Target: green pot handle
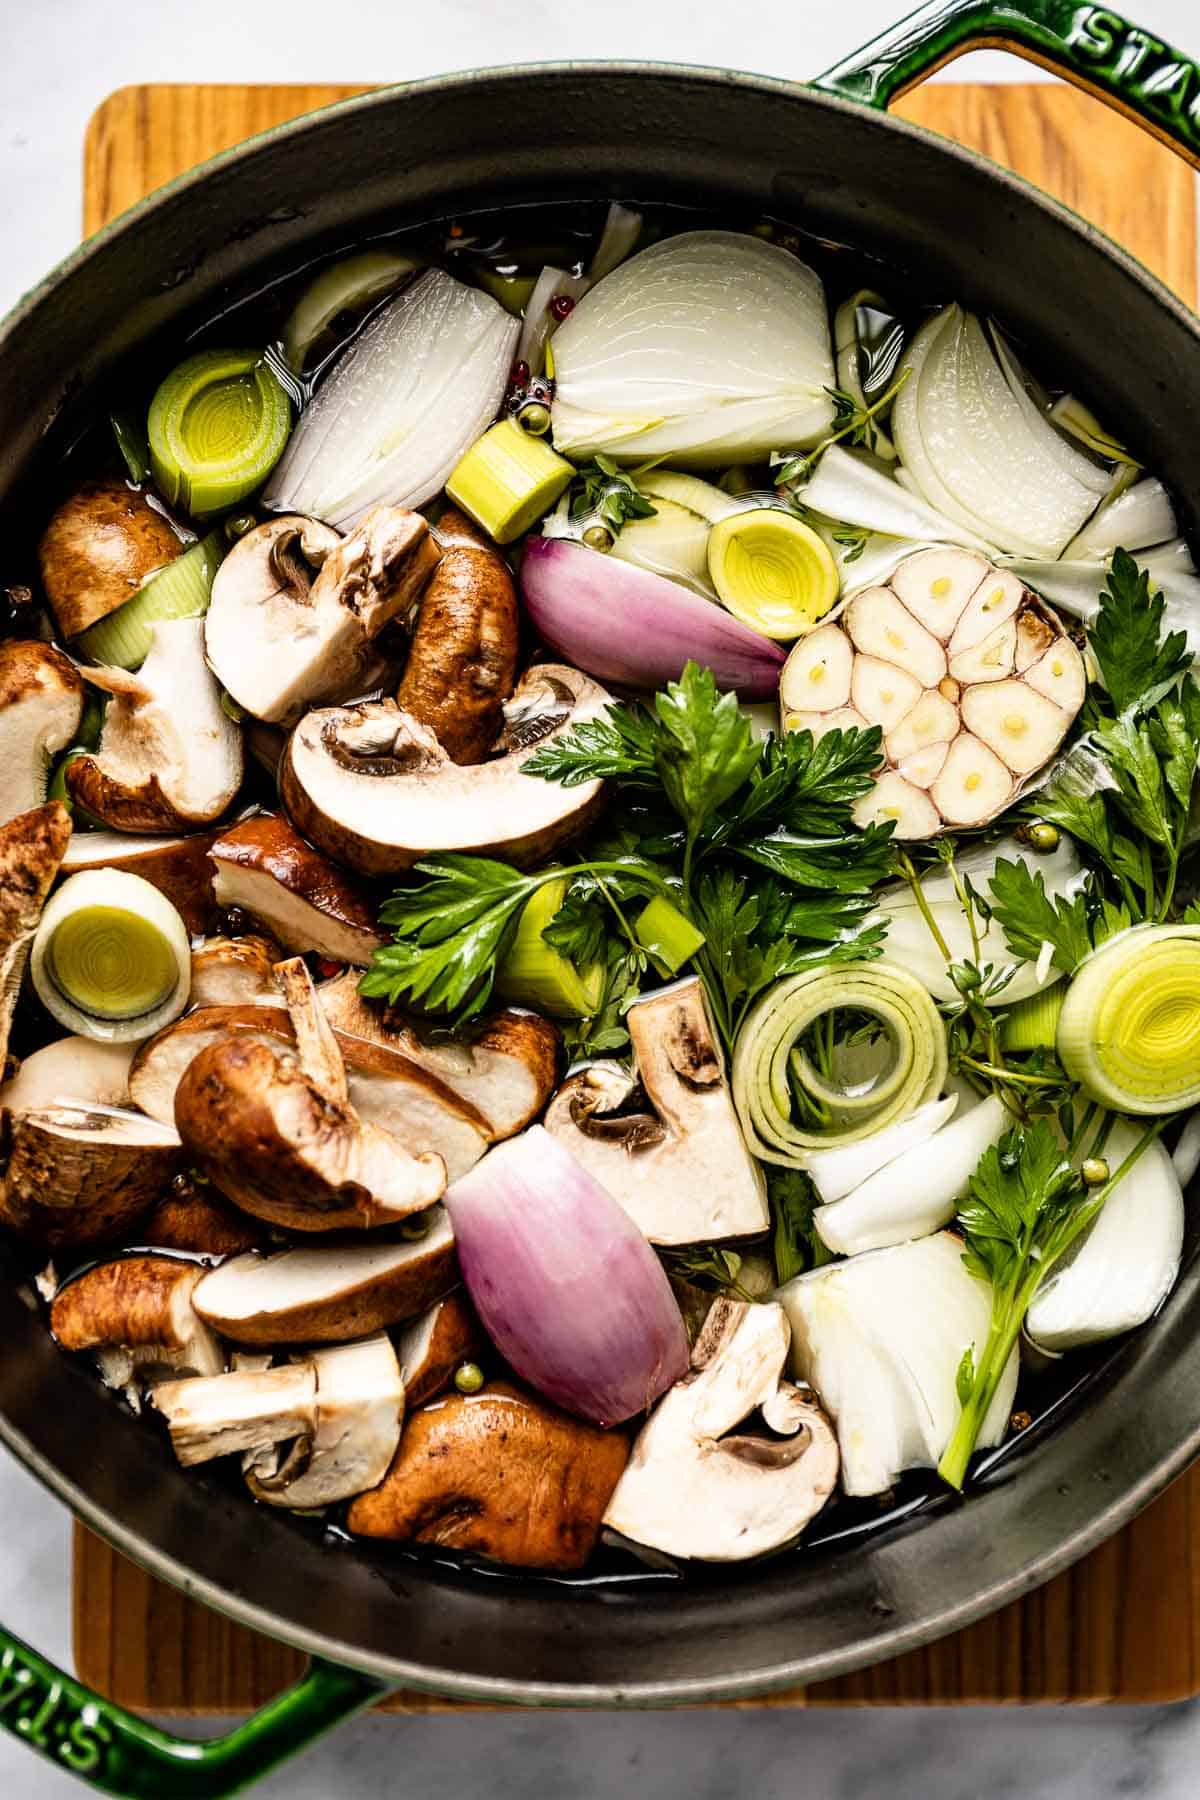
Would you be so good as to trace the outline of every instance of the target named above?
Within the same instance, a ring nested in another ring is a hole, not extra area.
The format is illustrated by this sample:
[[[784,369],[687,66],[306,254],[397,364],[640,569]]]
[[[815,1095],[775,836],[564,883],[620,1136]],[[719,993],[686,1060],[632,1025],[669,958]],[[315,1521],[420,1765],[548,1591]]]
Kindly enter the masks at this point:
[[[1136,120],[1191,161],[1200,166],[1200,68],[1197,63],[1111,9],[1074,0],[931,0],[812,83],[818,90],[882,109],[938,68],[966,51],[984,48],[1008,49],[1065,76]]]
[[[386,1696],[389,1687],[365,1675],[314,1659],[301,1679],[228,1734],[206,1742],[177,1738],[104,1700],[0,1627],[0,1725],[51,1762],[119,1800],[222,1800],[255,1780],[333,1726]]]

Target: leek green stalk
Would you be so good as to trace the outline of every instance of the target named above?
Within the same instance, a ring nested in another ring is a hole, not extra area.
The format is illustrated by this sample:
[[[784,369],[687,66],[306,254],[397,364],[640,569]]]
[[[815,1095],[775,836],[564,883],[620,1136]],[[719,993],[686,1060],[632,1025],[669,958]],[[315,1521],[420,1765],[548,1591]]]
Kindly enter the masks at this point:
[[[89,661],[136,671],[149,653],[155,622],[201,616],[208,611],[213,582],[227,545],[224,533],[215,529],[150,577],[130,599],[90,627],[76,641],[77,648]]]
[[[574,476],[574,468],[542,439],[523,430],[513,419],[506,419],[492,426],[464,455],[446,483],[446,494],[499,544],[507,544],[526,532],[542,514],[553,506]]]
[[[150,404],[147,427],[151,460],[156,482],[169,504],[179,504],[196,517],[218,512],[245,498],[263,482],[283,452],[291,429],[291,410],[287,393],[258,350],[214,349],[199,352],[181,362],[161,383]]]
[[[946,1030],[930,993],[903,968],[881,961],[819,965],[777,983],[751,1010],[739,1035],[733,1061],[733,1095],[751,1149],[766,1161],[802,1168],[807,1151],[856,1142],[901,1119],[940,1092],[948,1069]],[[801,1043],[810,1029],[839,1011],[864,1013],[876,1022],[891,1046],[890,1064],[875,1080],[841,1088],[805,1054]],[[822,1122],[819,1129],[795,1122],[793,1084]]]
[[[1200,1102],[1200,925],[1148,925],[1133,927],[1114,935],[1080,965],[1069,985],[1057,1028],[1057,1049],[1064,1067],[1090,1098],[1115,1111],[1142,1115],[1169,1114],[1189,1108]]]
[[[1043,1048],[1053,1049],[1056,1045],[1058,1022],[1064,1004],[1066,989],[1060,981],[1015,1004],[1006,1014],[1001,1028],[1000,1041],[1002,1050],[1014,1052],[1030,1051]]]
[[[673,976],[706,942],[705,936],[664,896],[656,896],[648,902],[635,923],[634,935],[661,972]]]
[[[522,909],[515,933],[497,973],[496,991],[507,999],[557,1017],[590,1017],[600,1009],[604,992],[604,967],[598,962],[579,967],[548,943],[542,935],[561,907],[569,884],[565,877],[555,877],[537,888]]]

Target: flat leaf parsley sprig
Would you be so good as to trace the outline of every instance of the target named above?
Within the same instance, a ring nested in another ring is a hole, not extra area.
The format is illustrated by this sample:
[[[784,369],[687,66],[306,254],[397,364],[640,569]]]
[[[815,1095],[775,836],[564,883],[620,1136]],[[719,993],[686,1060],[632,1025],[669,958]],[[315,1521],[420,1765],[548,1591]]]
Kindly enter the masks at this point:
[[[396,891],[380,915],[396,939],[375,955],[360,991],[464,1020],[485,1006],[522,907],[542,881],[567,876],[566,900],[545,934],[549,943],[577,960],[604,960],[610,971],[598,1045],[587,1021],[574,1036],[578,1049],[620,1048],[620,1011],[635,997],[648,964],[635,934],[631,905],[661,894],[706,937],[695,959],[721,1036],[730,1046],[745,1011],[764,986],[812,961],[878,955],[884,928],[867,923],[873,887],[889,873],[891,824],[856,828],[851,808],[870,788],[880,755],[880,729],[834,731],[816,741],[808,731],[756,742],[734,695],[719,693],[712,673],[691,663],[651,704],[618,705],[545,743],[524,765],[524,775],[573,787],[603,777],[615,791],[606,824],[573,863],[524,874],[485,857],[431,856],[416,867],[419,884]]]

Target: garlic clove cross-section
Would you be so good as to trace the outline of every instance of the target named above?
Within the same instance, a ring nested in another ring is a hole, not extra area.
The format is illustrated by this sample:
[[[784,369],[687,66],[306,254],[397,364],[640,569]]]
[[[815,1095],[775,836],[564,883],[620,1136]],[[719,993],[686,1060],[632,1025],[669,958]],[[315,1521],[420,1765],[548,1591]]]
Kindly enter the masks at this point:
[[[781,674],[780,703],[784,731],[824,732],[878,726],[883,734],[881,764],[874,787],[854,808],[858,826],[891,822],[898,840],[929,839],[949,827],[976,828],[993,820],[1053,758],[1082,705],[1086,689],[1085,661],[1056,614],[1015,575],[971,551],[948,546],[917,551],[900,562],[887,583],[871,585],[848,597],[838,621],[825,623],[797,641]]]

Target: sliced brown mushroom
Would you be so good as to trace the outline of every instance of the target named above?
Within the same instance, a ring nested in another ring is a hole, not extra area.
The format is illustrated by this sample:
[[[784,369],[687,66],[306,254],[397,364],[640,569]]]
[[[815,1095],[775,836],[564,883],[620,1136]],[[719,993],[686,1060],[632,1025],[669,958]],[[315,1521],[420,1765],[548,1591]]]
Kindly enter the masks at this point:
[[[316,1430],[316,1376],[310,1362],[265,1370],[243,1369],[206,1378],[163,1383],[153,1390],[154,1405],[165,1418],[179,1463],[189,1467],[234,1452],[253,1452],[297,1438],[312,1438]]]
[[[367,1336],[412,1317],[453,1287],[458,1278],[453,1235],[444,1207],[434,1207],[428,1232],[419,1238],[379,1244],[371,1242],[288,1249],[272,1255],[240,1254],[205,1276],[194,1301],[201,1316],[222,1335],[239,1344],[340,1343]]]
[[[442,557],[422,598],[405,673],[396,696],[399,707],[433,732],[445,752],[456,764],[469,765],[481,762],[497,739],[503,720],[503,706],[514,690],[519,635],[516,587],[504,556],[463,513],[452,507],[444,510],[433,529]]]
[[[45,802],[52,756],[73,743],[83,712],[83,683],[75,667],[61,651],[41,641],[0,640],[0,824]]]
[[[216,936],[208,939],[192,949],[189,1003],[195,1008],[265,1004],[278,1006],[279,994],[273,971],[279,955],[278,946],[257,934],[241,937]]]
[[[62,804],[53,802],[0,823],[0,1074],[4,1068],[12,1020],[27,960],[48,893],[61,864],[71,833],[70,815]]]
[[[239,540],[217,571],[206,621],[207,652],[212,668],[238,704],[260,721],[293,724],[310,705],[344,699],[368,685],[377,633],[415,604],[436,566],[439,553],[423,516],[394,507],[378,506],[368,513],[345,539],[317,520],[287,514],[257,527]]]
[[[625,1015],[638,1067],[637,1081],[615,1063],[596,1063],[569,1078],[554,1097],[545,1117],[546,1128],[610,1191],[653,1244],[685,1244],[759,1233],[768,1227],[768,1213],[762,1174],[743,1141],[700,982],[689,978],[635,1002]]]
[[[486,1348],[487,1340],[481,1324],[463,1289],[456,1289],[436,1302],[397,1335],[396,1346],[410,1409],[423,1404],[449,1386],[457,1368],[465,1361],[476,1359]]]
[[[682,1558],[727,1562],[761,1556],[795,1540],[828,1499],[836,1484],[839,1462],[837,1441],[831,1425],[809,1394],[782,1380],[791,1336],[786,1317],[778,1302],[745,1303],[722,1296],[715,1302],[693,1352],[691,1372],[664,1396],[642,1429],[604,1515],[604,1524],[631,1541]],[[730,1434],[757,1409],[774,1434]]]
[[[620,1431],[605,1431],[560,1411],[507,1383],[496,1382],[474,1395],[452,1394],[410,1413],[396,1457],[382,1483],[350,1503],[347,1528],[357,1535],[434,1544],[522,1567],[567,1571],[582,1567],[594,1547],[603,1513],[629,1454],[628,1440]]]
[[[286,949],[299,953],[309,952],[364,967],[388,939],[377,927],[375,900],[363,884],[310,846],[283,815],[260,814],[239,824],[216,840],[211,850],[216,898],[222,907],[241,909],[265,925]]]
[[[28,1241],[48,1248],[89,1246],[117,1239],[144,1213],[173,1176],[182,1156],[176,1131],[138,1113],[108,1107],[63,1104],[15,1114],[0,1113],[0,1221]]]
[[[299,960],[279,966],[296,980],[286,991],[298,1055],[274,1043],[226,1037],[198,1053],[184,1074],[175,1096],[175,1122],[192,1161],[225,1195],[254,1216],[294,1230],[364,1229],[401,1220],[430,1206],[446,1188],[446,1165],[440,1154],[424,1149],[411,1152],[391,1133],[359,1117],[348,1101],[344,1067],[332,1033],[318,1005],[305,966]]]
[[[139,1235],[143,1242],[158,1249],[217,1257],[230,1257],[259,1246],[270,1233],[263,1227],[235,1210],[209,1184],[198,1182],[193,1174],[181,1171],[139,1227]]]
[[[320,985],[317,996],[338,1034],[353,1073],[356,1052],[350,1040],[359,1039],[389,1047],[445,1085],[485,1118],[496,1140],[514,1135],[540,1114],[554,1088],[561,1063],[561,1035],[552,1022],[533,1013],[510,1008],[487,1016],[468,1036],[422,1038],[415,1022],[396,1010],[358,994],[358,975],[348,972]]]
[[[409,1143],[436,1150],[446,1163],[449,1180],[467,1171],[485,1152],[493,1136],[487,1120],[468,1100],[397,1048],[335,1031],[336,1040],[346,1063],[350,1102],[361,1118]],[[176,1092],[189,1065],[200,1052],[226,1039],[290,1047],[294,1033],[285,1009],[264,1004],[202,1008],[176,1021],[140,1047],[130,1069],[130,1093],[134,1103],[151,1117],[173,1123]]]
[[[197,1265],[162,1255],[135,1254],[97,1265],[60,1288],[50,1308],[50,1327],[62,1347],[72,1351],[94,1351],[104,1384],[122,1391],[135,1410],[140,1410],[142,1388],[165,1380],[218,1375],[224,1368],[224,1354],[216,1337],[192,1310],[192,1292],[205,1271]]]
[[[38,555],[43,584],[61,636],[71,639],[127,601],[150,575],[180,554],[185,546],[164,515],[141,493],[120,482],[90,482],[68,498],[53,514],[39,542]]]
[[[602,783],[593,780],[574,788],[526,778],[521,771],[537,745],[530,743],[468,770],[452,761],[431,731],[391,703],[378,702],[310,711],[293,732],[280,768],[280,789],[287,810],[303,834],[336,859],[369,876],[403,872],[429,853],[455,851],[492,855],[521,866],[544,857],[591,821],[601,802]],[[513,696],[516,703],[525,688],[552,685],[562,699],[541,742],[598,715],[610,697],[585,675],[559,664],[532,669]]]
[[[203,620],[185,618],[155,623],[151,649],[137,674],[118,669],[87,668],[87,680],[111,693],[97,750],[68,763],[65,780],[71,797],[109,827],[130,832],[175,833],[215,820],[228,808],[239,790],[243,774],[242,732],[222,707],[220,689],[204,661]]]
[[[98,1105],[116,1107],[129,1105],[128,1076],[136,1045],[132,1042],[106,1042],[72,1035],[53,1041],[23,1060],[14,1076],[0,1088],[0,1108],[15,1114],[63,1104]]]
[[[121,832],[99,830],[76,833],[69,843],[61,865],[63,875],[94,868],[111,868],[138,874],[155,886],[176,907],[189,933],[200,936],[217,928],[220,913],[213,892],[212,865],[207,854],[219,831],[174,836],[134,835]]]
[[[316,1424],[311,1439],[303,1442],[302,1465],[294,1476],[288,1477],[286,1461],[264,1478],[262,1469],[247,1468],[247,1483],[255,1497],[269,1505],[308,1509],[319,1508],[359,1495],[377,1485],[384,1477],[399,1444],[406,1393],[395,1351],[386,1335],[381,1334],[317,1351],[302,1360],[314,1370],[316,1385]]]

